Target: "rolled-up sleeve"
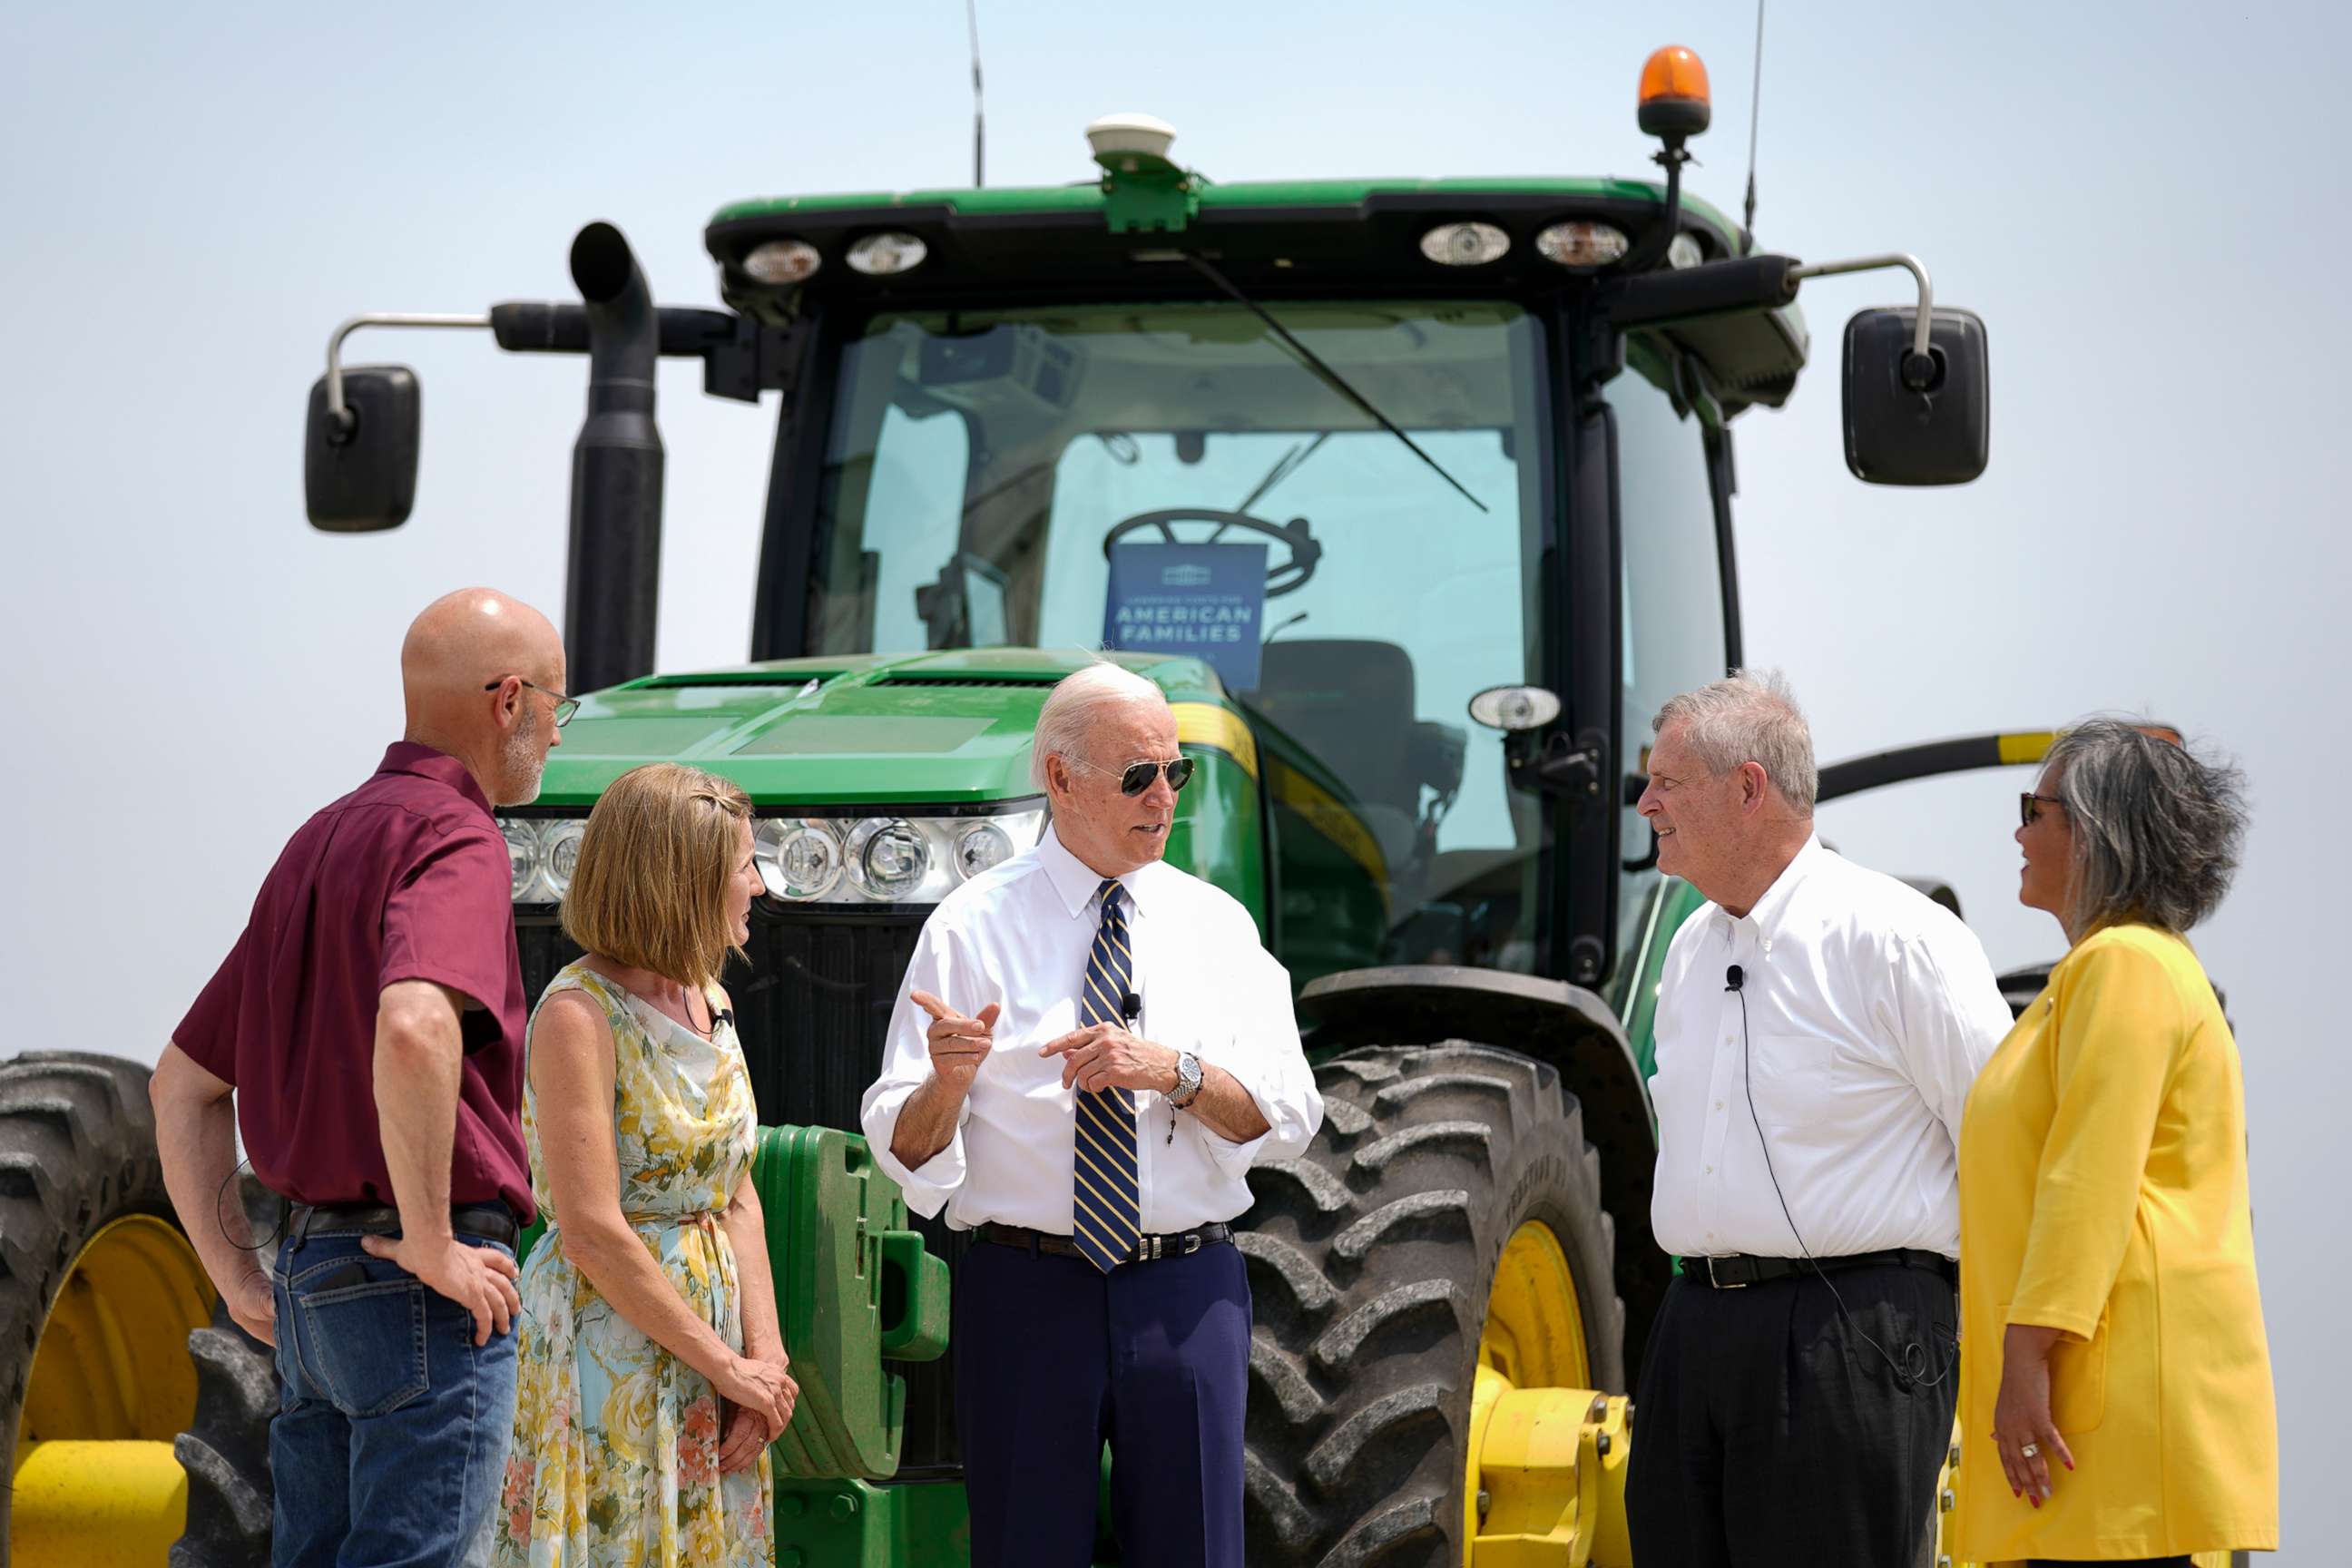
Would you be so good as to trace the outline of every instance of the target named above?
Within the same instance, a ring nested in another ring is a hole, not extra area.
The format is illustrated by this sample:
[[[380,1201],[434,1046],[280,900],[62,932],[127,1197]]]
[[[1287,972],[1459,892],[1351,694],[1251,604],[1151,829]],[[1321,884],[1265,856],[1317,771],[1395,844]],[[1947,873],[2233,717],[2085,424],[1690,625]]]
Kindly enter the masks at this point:
[[[1195,1136],[1223,1175],[1239,1180],[1254,1163],[1292,1157],[1303,1152],[1319,1129],[1323,1114],[1322,1100],[1302,1047],[1292,1004],[1288,973],[1254,942],[1254,931],[1234,984],[1231,1031],[1222,1046],[1199,1051],[1202,1059],[1228,1072],[1250,1096],[1269,1128],[1256,1138],[1236,1142],[1221,1136],[1198,1118],[1188,1117]]]
[[[908,1100],[932,1076],[926,1036],[930,1016],[910,998],[919,989],[958,1006],[954,936],[935,919],[919,934],[887,1027],[881,1072],[861,1100],[860,1124],[878,1166],[899,1184],[909,1209],[927,1217],[937,1216],[967,1177],[963,1126],[971,1112],[968,1098],[960,1110],[957,1127],[946,1147],[919,1167],[909,1170],[891,1152],[891,1142]]]

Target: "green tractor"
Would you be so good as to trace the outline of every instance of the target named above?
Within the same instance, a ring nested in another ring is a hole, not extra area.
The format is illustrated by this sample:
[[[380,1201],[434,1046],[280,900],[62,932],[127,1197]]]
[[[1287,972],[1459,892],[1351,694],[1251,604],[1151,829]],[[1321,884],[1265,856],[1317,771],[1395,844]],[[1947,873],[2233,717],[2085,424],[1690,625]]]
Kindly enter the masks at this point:
[[[777,1563],[905,1567],[964,1560],[945,1294],[965,1239],[908,1214],[852,1131],[915,933],[940,898],[1044,831],[1027,760],[1045,690],[1102,647],[1166,691],[1199,774],[1182,797],[1168,858],[1239,898],[1294,979],[1328,1120],[1305,1157],[1257,1170],[1242,1237],[1255,1300],[1246,1480],[1252,1561],[1272,1563],[1622,1564],[1629,1390],[1670,1264],[1650,1240],[1652,992],[1667,941],[1699,897],[1661,873],[1634,800],[1649,717],[1664,699],[1743,662],[1731,517],[1735,418],[1790,396],[1809,350],[1795,296],[1807,277],[1885,266],[1910,271],[1917,303],[1854,316],[1841,350],[1849,466],[1875,483],[1961,483],[1985,465],[1989,388],[1982,323],[1931,303],[1926,271],[1904,256],[1803,266],[1680,192],[1685,139],[1706,126],[1705,77],[1686,51],[1660,51],[1640,107],[1664,178],[1216,183],[1171,159],[1170,128],[1139,115],[1089,127],[1097,176],[1072,185],[745,201],[708,226],[724,310],[659,307],[620,233],[591,224],[570,252],[581,303],[505,303],[478,317],[359,316],[337,330],[310,405],[305,480],[314,525],[351,532],[398,526],[415,499],[421,403],[410,371],[342,364],[344,339],[362,326],[481,328],[507,351],[586,355],[590,409],[574,451],[566,630],[572,690],[586,694],[534,805],[505,816],[525,980],[534,991],[571,955],[556,917],[590,804],[624,770],[674,758],[733,777],[757,802],[764,898],[733,993],[766,1129],[759,1164],[802,1405],[778,1451]],[[268,1524],[269,1361],[215,1309],[160,1184],[140,1069],[104,1058],[27,1055],[0,1068],[0,1327],[16,1348],[0,1410],[15,1445],[14,1562],[257,1562]],[[653,671],[663,468],[653,374],[661,356],[700,358],[710,395],[776,411],[749,663],[709,671]],[[1984,737],[1828,769],[1823,795],[1948,768],[2033,761],[2047,737]]]

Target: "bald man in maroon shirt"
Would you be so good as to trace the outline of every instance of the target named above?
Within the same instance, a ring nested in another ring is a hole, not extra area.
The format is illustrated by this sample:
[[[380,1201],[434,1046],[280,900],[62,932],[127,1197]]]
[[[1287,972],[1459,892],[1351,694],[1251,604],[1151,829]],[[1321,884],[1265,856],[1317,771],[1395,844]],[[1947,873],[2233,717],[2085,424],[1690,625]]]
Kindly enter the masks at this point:
[[[520,1121],[527,1009],[512,933],[508,855],[491,808],[530,802],[570,711],[562,641],[543,615],[494,590],[469,588],[435,601],[414,622],[401,649],[406,731],[361,787],[316,814],[289,841],[264,882],[244,931],[166,1047],[152,1081],[161,1152],[169,1193],[213,1280],[243,1328],[274,1345],[286,1398],[271,1427],[276,1564],[460,1563],[481,1552],[510,1433],[514,1392],[515,1240],[534,1210]],[[291,1204],[273,1277],[261,1270],[240,1205],[221,1201],[236,1165],[236,1130],[259,1180]]]

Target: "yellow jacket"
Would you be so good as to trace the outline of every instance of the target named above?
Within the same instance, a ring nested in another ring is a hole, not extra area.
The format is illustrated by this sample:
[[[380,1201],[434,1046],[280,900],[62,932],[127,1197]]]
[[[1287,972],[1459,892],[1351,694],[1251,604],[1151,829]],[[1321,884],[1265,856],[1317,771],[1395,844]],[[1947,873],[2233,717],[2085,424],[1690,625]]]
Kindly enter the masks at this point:
[[[2277,1467],[2273,1392],[2252,1245],[2241,1063],[2232,1037],[2200,962],[2183,939],[2145,924],[2096,931],[2075,946],[1990,1060],[1967,1100],[1958,1150],[1962,1312],[1960,1435],[1954,1557],[1966,1560],[2139,1558],[2220,1549],[2276,1549]],[[2005,1327],[2013,1322],[2062,1330],[2051,1360],[2053,1417],[2076,1460],[2070,1473],[2051,1456],[2053,1498],[2038,1510],[2010,1493],[1991,1436]]]

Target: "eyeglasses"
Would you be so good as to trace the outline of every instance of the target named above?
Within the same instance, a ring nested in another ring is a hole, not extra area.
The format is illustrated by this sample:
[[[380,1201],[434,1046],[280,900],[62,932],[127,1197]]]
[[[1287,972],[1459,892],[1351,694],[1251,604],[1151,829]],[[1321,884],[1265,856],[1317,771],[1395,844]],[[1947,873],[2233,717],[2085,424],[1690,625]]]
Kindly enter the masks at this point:
[[[1128,796],[1138,796],[1149,789],[1156,778],[1164,773],[1171,791],[1181,791],[1193,773],[1196,763],[1190,757],[1180,757],[1166,762],[1142,761],[1129,764],[1119,774],[1121,795]],[[1077,758],[1065,756],[1064,761],[1089,771],[1108,773],[1114,770],[1099,767]]]
[[[558,730],[566,725],[574,715],[581,705],[580,700],[559,691],[540,686],[520,677],[501,677],[486,684],[482,690],[488,692],[497,690],[506,679],[516,679],[521,687],[548,695],[555,700],[553,721]]]
[[[2059,797],[2026,792],[2020,794],[2021,826],[2032,826],[2041,815],[2041,807],[2045,805],[2063,808],[2063,803]]]

